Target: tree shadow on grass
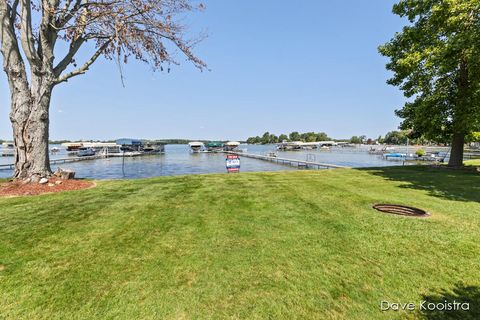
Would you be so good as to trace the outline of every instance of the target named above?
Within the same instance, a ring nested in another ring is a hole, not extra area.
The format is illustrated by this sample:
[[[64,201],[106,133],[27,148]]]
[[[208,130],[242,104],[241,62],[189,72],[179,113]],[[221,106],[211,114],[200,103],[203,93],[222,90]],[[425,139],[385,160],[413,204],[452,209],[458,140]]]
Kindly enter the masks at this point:
[[[475,172],[467,172],[459,170],[442,169],[425,166],[401,166],[397,167],[374,168],[358,169],[359,170],[365,170],[374,175],[379,176],[391,181],[408,182],[399,187],[402,188],[425,190],[431,195],[437,197],[445,199],[461,201],[480,202],[480,174]]]
[[[437,293],[423,296],[424,304],[427,310],[420,310],[421,318],[427,320],[476,320],[480,319],[480,287],[476,286],[466,286],[462,284],[458,284],[450,291],[443,290]],[[446,303],[454,304],[454,302],[464,304],[454,309],[458,310],[441,310]],[[429,308],[427,304],[433,304],[437,306],[436,308]],[[468,310],[465,310],[467,306],[468,303]]]

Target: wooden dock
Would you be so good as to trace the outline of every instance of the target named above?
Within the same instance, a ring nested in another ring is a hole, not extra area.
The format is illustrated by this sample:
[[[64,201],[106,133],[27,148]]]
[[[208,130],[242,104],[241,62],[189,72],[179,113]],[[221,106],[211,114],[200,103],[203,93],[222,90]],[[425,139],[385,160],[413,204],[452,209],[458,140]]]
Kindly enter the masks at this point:
[[[238,155],[244,157],[260,160],[278,163],[279,164],[287,165],[305,169],[313,168],[314,169],[323,169],[350,168],[345,166],[336,165],[296,159],[290,159],[249,153],[229,151],[222,151],[225,153]],[[50,162],[52,165],[76,162],[81,161],[95,160],[104,158],[113,157],[121,157],[121,155],[115,155],[101,155],[78,157],[72,157],[56,159],[51,160]],[[0,164],[0,170],[14,170],[14,164]],[[136,155],[125,155],[125,157],[138,156]]]
[[[151,154],[133,153],[124,153],[126,154],[118,153],[112,153],[110,154],[103,154],[91,156],[74,157],[70,157],[50,160],[50,164],[53,165],[69,163],[92,160],[102,159],[114,157],[123,157],[127,158],[131,157],[146,156]],[[14,163],[10,164],[0,164],[0,170],[14,170]]]
[[[100,159],[102,158],[106,158],[106,156],[102,155],[96,155],[94,156],[74,157],[56,159],[50,160],[50,164],[54,165],[57,164],[61,164],[74,162],[92,160]],[[0,170],[13,170],[14,168],[14,164],[1,164],[0,166]]]
[[[295,159],[290,159],[278,157],[269,156],[257,154],[229,151],[223,151],[226,153],[239,155],[240,157],[244,157],[266,161],[273,162],[280,164],[292,166],[300,168],[310,169],[308,168],[319,169],[332,169],[345,168],[349,168],[349,167],[337,165],[323,163],[319,163],[314,161],[310,161]]]

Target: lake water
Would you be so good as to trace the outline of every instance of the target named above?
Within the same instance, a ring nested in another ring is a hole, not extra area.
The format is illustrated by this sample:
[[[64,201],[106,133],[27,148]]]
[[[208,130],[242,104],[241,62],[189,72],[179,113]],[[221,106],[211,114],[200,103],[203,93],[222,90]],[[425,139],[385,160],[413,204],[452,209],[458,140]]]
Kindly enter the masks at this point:
[[[124,164],[122,158],[113,158],[83,161],[51,166],[54,171],[60,166],[65,169],[75,170],[77,177],[83,178],[106,179],[140,178],[188,174],[221,173],[226,173],[225,162],[225,154],[217,153],[190,153],[188,145],[167,145],[165,154],[129,158],[125,158]],[[368,154],[368,147],[347,148],[335,147],[327,151],[321,150],[284,151],[275,151],[275,145],[241,145],[240,149],[247,149],[247,153],[266,154],[270,152],[277,152],[278,157],[303,160],[318,162],[353,167],[372,167],[402,165],[402,162],[384,160],[381,156]],[[249,158],[241,157],[241,172],[277,171],[282,170],[299,170],[294,167]],[[52,159],[68,157],[65,150],[61,150],[58,154],[50,155]],[[0,170],[0,178],[10,177],[12,173],[10,170]],[[0,164],[12,163],[13,157],[0,157]]]

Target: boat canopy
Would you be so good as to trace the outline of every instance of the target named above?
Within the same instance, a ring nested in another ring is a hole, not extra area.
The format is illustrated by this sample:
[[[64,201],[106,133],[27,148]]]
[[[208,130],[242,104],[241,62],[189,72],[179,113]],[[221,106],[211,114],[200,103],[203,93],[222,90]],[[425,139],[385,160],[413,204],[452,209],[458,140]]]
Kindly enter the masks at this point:
[[[240,142],[234,141],[230,141],[225,144],[227,146],[239,146],[240,144]]]
[[[294,141],[290,142],[283,142],[279,144],[290,146],[303,146],[305,143],[301,141]]]
[[[62,143],[61,145],[64,147],[82,147],[83,145],[83,143],[81,142],[71,142],[67,143]]]
[[[212,148],[219,147],[223,147],[223,143],[219,142],[209,142],[205,145],[208,147]]]
[[[119,145],[130,146],[138,146],[143,145],[143,143],[142,141],[138,139],[133,139],[125,138],[123,139],[119,139],[115,142]]]
[[[333,141],[318,141],[317,143],[321,145],[330,146],[337,146],[338,144],[337,142]]]
[[[84,147],[93,148],[100,148],[111,147],[115,147],[119,145],[116,143],[111,143],[93,142],[86,142],[82,144]]]
[[[196,141],[192,141],[194,142],[190,142],[189,145],[189,146],[194,147],[199,147],[204,146],[204,143],[202,142]]]

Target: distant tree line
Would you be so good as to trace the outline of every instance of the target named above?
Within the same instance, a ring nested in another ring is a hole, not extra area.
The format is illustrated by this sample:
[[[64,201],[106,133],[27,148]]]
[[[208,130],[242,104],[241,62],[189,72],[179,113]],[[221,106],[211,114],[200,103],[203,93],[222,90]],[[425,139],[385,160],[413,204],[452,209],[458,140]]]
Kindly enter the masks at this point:
[[[326,141],[331,140],[326,133],[322,132],[317,133],[313,132],[300,133],[296,131],[287,134],[281,134],[278,136],[272,133],[266,132],[261,136],[249,137],[246,142],[250,144],[266,144],[279,143],[285,141],[294,141],[313,142]]]
[[[363,136],[352,136],[349,141],[352,144],[362,144],[367,142],[367,139],[365,135],[361,135]]]
[[[437,142],[425,139],[423,136],[416,136],[412,131],[406,130],[401,131],[391,131],[387,133],[384,137],[380,136],[376,139],[368,138],[364,135],[358,136],[352,136],[348,141],[349,143],[354,144],[380,144],[397,145],[416,144],[426,145],[425,144],[439,143]]]
[[[418,134],[411,130],[402,130],[398,131],[391,131],[387,133],[384,137],[380,136],[376,139],[368,138],[364,135],[360,136],[354,136],[348,141],[353,144],[377,144],[400,145],[404,145],[408,144],[417,145],[444,144],[446,143],[445,139],[438,138],[434,140],[432,139],[428,139],[423,135]],[[474,139],[472,133],[472,140]]]
[[[323,132],[316,133],[312,132],[300,133],[296,131],[286,134],[275,135],[269,132],[266,132],[261,136],[250,137],[245,141],[250,144],[268,144],[279,143],[285,141],[289,142],[294,141],[312,142],[327,141],[333,140],[339,142],[344,142],[354,144],[378,144],[401,145],[405,145],[408,143],[414,145],[444,144],[448,142],[440,138],[434,140],[425,138],[425,136],[418,134],[411,130],[400,130],[396,131],[390,131],[384,136],[380,136],[377,138],[369,138],[365,135],[353,136],[349,139],[333,139]],[[480,142],[480,133],[473,133],[467,137],[467,141],[472,142]]]

